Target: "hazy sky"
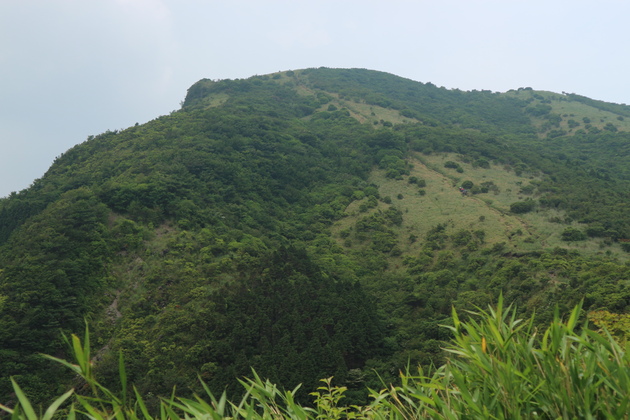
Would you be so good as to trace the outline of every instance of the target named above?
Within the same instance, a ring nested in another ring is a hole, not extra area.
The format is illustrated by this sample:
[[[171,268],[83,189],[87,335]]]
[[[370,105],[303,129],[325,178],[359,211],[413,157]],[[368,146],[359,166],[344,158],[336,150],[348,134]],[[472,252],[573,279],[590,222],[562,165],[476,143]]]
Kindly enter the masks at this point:
[[[284,70],[317,67],[357,67],[379,70],[449,88],[502,91],[529,86],[535,89],[575,93],[610,102],[630,103],[629,53],[626,49],[630,34],[630,2],[623,0],[429,0],[345,1],[213,0],[0,0],[0,197],[29,186],[37,178],[42,177],[56,156],[92,135],[145,122],[178,109],[188,87],[201,78],[241,78]]]

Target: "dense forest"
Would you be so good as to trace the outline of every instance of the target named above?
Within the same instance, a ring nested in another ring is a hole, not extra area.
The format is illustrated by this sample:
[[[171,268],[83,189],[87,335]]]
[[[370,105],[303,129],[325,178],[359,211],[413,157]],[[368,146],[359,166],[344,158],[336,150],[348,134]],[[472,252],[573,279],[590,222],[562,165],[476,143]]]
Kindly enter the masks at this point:
[[[465,311],[494,304],[502,297],[535,326],[544,327],[581,302],[582,318],[595,313],[622,339],[628,328],[616,320],[630,309],[630,107],[597,101],[574,94],[559,94],[522,88],[504,93],[450,90],[371,70],[318,68],[283,72],[240,80],[202,80],[191,86],[180,110],[141,125],[93,136],[59,156],[47,172],[28,188],[0,200],[0,403],[12,407],[17,400],[11,377],[32,400],[43,404],[82,382],[67,369],[41,356],[69,357],[64,335],[81,334],[89,324],[95,373],[108,388],[120,392],[119,359],[123,354],[127,377],[150,408],[175,387],[183,396],[204,392],[202,379],[211,393],[237,396],[245,391],[238,380],[255,373],[288,390],[302,384],[294,398],[306,404],[323,379],[332,376],[351,404],[367,404],[368,388],[379,389],[383,383],[400,384],[400,370],[441,366],[449,360],[445,342],[459,337],[453,307],[466,319]]]

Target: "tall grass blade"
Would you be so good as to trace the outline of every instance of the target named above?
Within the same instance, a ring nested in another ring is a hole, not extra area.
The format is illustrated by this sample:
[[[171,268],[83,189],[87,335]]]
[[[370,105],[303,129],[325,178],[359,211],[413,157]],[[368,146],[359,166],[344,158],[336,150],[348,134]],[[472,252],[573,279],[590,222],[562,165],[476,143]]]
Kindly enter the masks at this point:
[[[67,392],[60,397],[58,398],[49,406],[41,420],[51,420],[55,414],[60,405],[73,394],[74,390],[75,389],[71,389],[71,390]]]
[[[1,404],[0,405],[0,410],[2,410],[12,415],[14,410],[8,407]]]
[[[25,414],[28,420],[37,420],[38,418],[29,400],[18,385],[12,377],[11,382],[13,386],[14,391]]]
[[[121,350],[119,353],[119,374],[122,390],[122,399],[123,405],[126,405],[127,401],[127,378],[124,360],[123,352]]]
[[[136,398],[136,402],[137,406],[139,406],[141,412],[146,420],[152,420],[152,415],[151,417],[144,402],[142,397],[135,386],[133,386],[134,393]]]

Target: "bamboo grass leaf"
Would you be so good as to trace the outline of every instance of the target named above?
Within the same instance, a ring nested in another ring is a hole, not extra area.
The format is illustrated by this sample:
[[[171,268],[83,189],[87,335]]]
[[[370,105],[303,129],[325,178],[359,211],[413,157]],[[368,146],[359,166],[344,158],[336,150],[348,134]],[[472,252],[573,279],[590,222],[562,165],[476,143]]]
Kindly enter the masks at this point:
[[[22,417],[19,404],[18,403],[12,413],[11,419],[14,420],[23,420],[23,417]]]
[[[91,418],[95,420],[103,420],[106,418],[88,401],[89,400],[78,395],[76,397],[79,402],[86,412],[85,414],[89,416]]]
[[[48,420],[52,419],[60,405],[72,395],[74,391],[74,389],[72,389],[67,392],[58,398],[49,406],[41,420]]]
[[[0,410],[2,410],[10,414],[12,414],[14,410],[8,407],[1,404],[0,405]]]
[[[151,420],[152,418],[149,414],[146,406],[142,397],[135,386],[133,386],[134,393],[136,398],[136,405],[139,406],[141,412],[146,420]]]
[[[65,360],[49,355],[45,354],[41,354],[41,356],[50,360],[54,361],[63,365],[75,372],[76,374],[80,375],[82,374],[82,370],[80,366],[76,365],[73,364]]]
[[[569,319],[566,324],[566,326],[570,331],[574,330],[577,323],[580,311],[581,311],[582,303],[581,303],[576,306],[575,306],[570,315]]]
[[[23,410],[28,420],[37,420],[38,418],[29,400],[22,390],[12,377],[11,382],[13,386],[14,391]]]
[[[166,416],[165,416],[167,419],[178,420],[180,419],[180,416],[176,414],[174,410],[171,407],[171,405],[168,405],[164,404],[163,407],[166,414]]]
[[[127,378],[124,360],[123,352],[121,350],[119,353],[119,374],[122,390],[122,399],[123,405],[126,405],[127,399]]]

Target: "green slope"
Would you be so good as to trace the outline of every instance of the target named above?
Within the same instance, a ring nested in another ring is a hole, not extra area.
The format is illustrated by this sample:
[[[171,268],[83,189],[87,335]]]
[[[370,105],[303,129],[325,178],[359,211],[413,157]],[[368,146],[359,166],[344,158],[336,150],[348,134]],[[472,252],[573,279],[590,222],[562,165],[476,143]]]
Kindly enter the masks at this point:
[[[585,309],[628,310],[630,273],[626,241],[630,236],[628,137],[621,119],[613,129],[568,127],[568,122],[622,117],[627,107],[526,90],[504,93],[453,91],[375,71],[319,68],[279,73],[242,80],[200,81],[191,87],[181,110],[127,130],[103,133],[65,152],[32,187],[0,201],[0,370],[8,373],[0,379],[0,403],[10,402],[10,374],[37,400],[44,400],[67,383],[50,373],[38,352],[64,354],[59,331],[80,332],[85,318],[94,329],[98,372],[115,388],[118,351],[127,355],[129,376],[143,393],[168,394],[173,385],[186,392],[198,391],[198,373],[214,391],[239,389],[235,378],[250,374],[250,366],[284,387],[306,384],[298,398],[305,398],[321,378],[334,375],[353,401],[363,402],[366,386],[378,387],[379,377],[389,382],[406,363],[440,363],[447,332],[438,326],[449,318],[452,306],[470,308],[495,301],[501,293],[524,312],[536,312],[541,323],[552,318],[554,305],[568,308],[584,298]],[[468,181],[473,184],[467,197],[457,190]]]

